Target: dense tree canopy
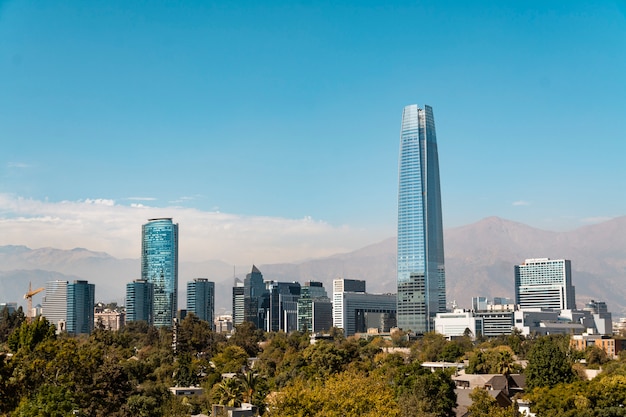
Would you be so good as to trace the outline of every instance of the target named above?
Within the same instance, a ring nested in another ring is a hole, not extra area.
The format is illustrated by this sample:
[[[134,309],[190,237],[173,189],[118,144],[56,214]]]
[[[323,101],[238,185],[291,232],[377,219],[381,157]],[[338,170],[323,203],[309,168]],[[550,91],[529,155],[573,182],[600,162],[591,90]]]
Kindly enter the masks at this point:
[[[260,413],[278,416],[331,416],[350,415],[373,416],[453,416],[456,403],[453,381],[447,372],[431,372],[421,366],[423,361],[458,361],[469,358],[468,372],[509,374],[520,371],[514,359],[525,354],[529,364],[525,371],[531,390],[525,394],[539,416],[622,416],[626,397],[626,361],[612,361],[600,350],[591,348],[577,356],[569,350],[567,338],[550,336],[527,339],[517,334],[474,343],[466,336],[452,342],[434,333],[427,333],[417,341],[408,341],[404,334],[391,340],[375,337],[368,340],[345,336],[336,328],[331,338],[311,344],[308,333],[264,333],[249,323],[240,324],[230,338],[214,333],[209,324],[190,314],[176,329],[176,349],[172,348],[173,329],[158,329],[143,322],[130,323],[118,333],[98,328],[89,336],[72,337],[65,334],[56,335],[54,327],[44,319],[28,323],[17,313],[8,316],[4,313],[2,323],[7,334],[0,355],[0,416],[64,416],[73,414],[85,416],[187,416],[201,413],[210,414],[212,404],[233,405],[249,402],[257,406]],[[501,409],[484,390],[473,392],[474,404],[470,410],[474,416],[517,417],[517,409]],[[571,368],[574,360],[585,356],[589,365],[605,369],[600,376],[590,381],[578,380]],[[183,399],[171,395],[168,388],[174,386],[198,385],[204,389],[204,394]],[[400,344],[410,347],[410,354],[388,350]]]
[[[569,338],[566,336],[546,336],[540,338],[534,342],[528,354],[528,365],[525,370],[526,378],[526,383],[529,388],[538,387],[552,387],[560,383],[565,383],[572,382],[575,377],[570,356],[568,355],[569,345]]]

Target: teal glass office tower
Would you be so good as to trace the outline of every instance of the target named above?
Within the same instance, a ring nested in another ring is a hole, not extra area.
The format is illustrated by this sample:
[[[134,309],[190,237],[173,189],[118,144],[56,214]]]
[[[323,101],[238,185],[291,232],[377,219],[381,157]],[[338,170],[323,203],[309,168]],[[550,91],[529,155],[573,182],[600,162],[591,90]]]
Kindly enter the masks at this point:
[[[433,330],[433,321],[437,312],[446,312],[444,252],[440,184],[435,126],[432,108],[425,105],[423,110],[416,105],[407,105],[403,111],[400,139],[398,213],[397,272],[398,295],[397,308],[397,327],[417,333],[423,333]]]
[[[200,319],[208,322],[212,329],[214,324],[215,296],[215,283],[205,278],[197,278],[187,283],[187,313],[193,313]]]
[[[149,324],[153,324],[153,310],[154,288],[154,284],[145,280],[134,280],[133,282],[126,285],[126,322],[137,321],[144,321]]]
[[[142,226],[142,247],[141,278],[153,284],[153,312],[152,319],[155,326],[159,327],[172,326],[177,311],[178,273],[178,224],[174,224],[171,218],[154,218]]]
[[[94,328],[95,285],[83,280],[77,280],[67,285],[67,314],[66,329],[69,334],[90,334]]]

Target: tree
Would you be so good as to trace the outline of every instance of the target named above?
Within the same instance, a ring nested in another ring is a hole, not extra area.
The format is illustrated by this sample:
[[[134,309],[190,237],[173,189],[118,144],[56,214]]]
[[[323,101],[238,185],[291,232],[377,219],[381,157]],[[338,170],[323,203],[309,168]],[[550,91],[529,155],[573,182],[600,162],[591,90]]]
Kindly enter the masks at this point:
[[[23,321],[19,328],[14,330],[9,337],[8,344],[10,349],[15,352],[23,348],[30,351],[34,349],[38,344],[47,339],[54,339],[56,336],[56,329],[54,325],[50,324],[45,317],[41,317],[30,324],[29,322]]]
[[[21,306],[16,310],[10,314],[8,307],[5,306],[0,312],[0,344],[7,342],[9,335],[25,321],[25,316]]]
[[[161,417],[160,406],[156,398],[142,395],[134,395],[129,397],[125,405],[122,409],[123,414],[139,417]]]
[[[472,400],[472,404],[468,407],[468,411],[472,417],[518,417],[520,414],[514,402],[509,408],[504,408],[500,407],[495,399],[484,388],[476,387],[470,394],[470,399]]]
[[[587,365],[590,369],[597,369],[601,366],[608,362],[609,360],[608,356],[604,350],[597,346],[588,346],[585,351],[585,357]]]
[[[227,341],[223,335],[213,332],[209,323],[200,319],[194,313],[189,313],[178,327],[177,348],[177,353],[191,353],[191,354],[206,353],[211,358],[217,351],[218,343]]]
[[[310,376],[316,376],[324,379],[333,374],[343,371],[350,361],[347,351],[338,347],[333,343],[325,341],[321,341],[306,348],[302,355],[307,363]]]
[[[243,390],[243,402],[252,403],[255,393],[259,384],[259,375],[248,369],[238,376]]]
[[[48,385],[42,385],[32,397],[23,399],[13,415],[23,417],[62,417],[71,415],[74,410],[78,409],[78,405],[74,399],[73,393],[69,391],[67,387]]]
[[[19,399],[16,391],[15,380],[12,376],[13,372],[13,361],[7,360],[7,356],[3,353],[0,353],[0,413],[6,410],[12,409],[17,403]]]
[[[429,332],[424,334],[421,340],[420,340],[413,346],[412,351],[413,355],[421,362],[438,361],[445,347],[449,343],[442,334],[434,332]]]
[[[176,371],[174,377],[174,381],[177,386],[182,386],[187,387],[196,385],[199,381],[192,363],[192,359],[190,353],[184,353],[179,355],[178,356],[176,362]]]
[[[256,328],[253,323],[246,321],[234,327],[235,328],[233,334],[228,341],[229,344],[238,346],[244,349],[247,353],[248,357],[256,357],[260,350],[259,344],[264,338],[264,332]]]
[[[466,369],[466,373],[487,374],[494,374],[498,373],[504,375],[508,380],[509,375],[520,370],[520,366],[516,365],[514,354],[511,348],[505,345],[501,345],[494,348],[478,349],[469,355],[469,363]]]
[[[566,383],[574,381],[575,375],[572,369],[572,364],[568,357],[564,342],[565,338],[551,335],[541,337],[536,340],[530,349],[528,356],[528,364],[525,370],[526,377],[526,381],[528,388],[543,387],[552,387],[560,383]]]
[[[222,351],[214,356],[212,360],[218,373],[235,373],[240,372],[246,365],[247,367],[248,356],[247,352],[241,347],[237,345],[230,345],[225,347]]]
[[[464,356],[465,352],[459,344],[455,342],[448,342],[444,347],[442,351],[439,356],[439,360],[447,362],[456,362]]]
[[[243,388],[238,378],[225,378],[218,384],[214,388],[213,396],[215,401],[220,404],[231,407],[236,407],[240,405],[243,391]]]
[[[420,417],[424,416],[433,417],[450,417],[455,416],[454,410],[457,398],[454,390],[456,386],[448,374],[442,371],[431,372],[426,370],[426,372],[423,371],[406,386],[400,389],[400,394],[397,401],[400,405],[400,416],[405,417]]]
[[[348,416],[371,417],[385,416],[392,417],[398,416],[398,410],[393,391],[383,378],[354,371],[347,371],[329,377],[326,381],[318,381],[311,383],[306,383],[301,380],[297,380],[270,398],[268,405],[269,415],[282,417],[311,416],[337,417]]]

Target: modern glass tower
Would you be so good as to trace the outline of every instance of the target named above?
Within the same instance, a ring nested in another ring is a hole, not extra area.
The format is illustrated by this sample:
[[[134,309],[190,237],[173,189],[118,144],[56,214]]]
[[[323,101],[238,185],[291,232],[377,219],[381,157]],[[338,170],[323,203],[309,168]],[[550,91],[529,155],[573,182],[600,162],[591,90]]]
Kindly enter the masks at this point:
[[[200,319],[208,322],[212,329],[214,324],[215,296],[215,283],[205,278],[195,278],[194,280],[187,283],[187,313],[193,313]]]
[[[158,327],[171,326],[176,315],[177,309],[178,274],[178,224],[174,224],[171,218],[154,218],[142,226],[142,247],[141,278],[153,284],[153,324]]]
[[[246,275],[244,282],[244,321],[252,322],[257,328],[262,329],[264,328],[265,318],[264,301],[267,300],[268,291],[261,272],[254,264],[250,273]]]
[[[397,321],[400,328],[418,333],[434,330],[433,321],[437,312],[446,312],[444,252],[441,200],[437,145],[434,119],[431,106],[424,106],[423,110],[416,105],[408,105],[403,110],[400,140],[399,167],[397,272],[398,295],[397,304]]]
[[[95,285],[83,280],[77,280],[67,285],[67,332],[71,334],[89,334],[93,331],[94,323]]]
[[[149,324],[153,324],[153,310],[154,284],[145,280],[134,280],[133,282],[126,285],[126,322],[137,321],[144,321]]]

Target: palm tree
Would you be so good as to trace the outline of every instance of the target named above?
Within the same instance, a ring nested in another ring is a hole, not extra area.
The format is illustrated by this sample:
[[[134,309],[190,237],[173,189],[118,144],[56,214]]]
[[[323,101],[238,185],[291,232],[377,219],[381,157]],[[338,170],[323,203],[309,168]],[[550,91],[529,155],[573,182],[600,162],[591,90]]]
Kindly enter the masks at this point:
[[[242,394],[242,386],[237,378],[227,378],[217,385],[218,390],[219,400],[220,404],[230,407],[237,407],[242,403],[238,400]]]
[[[254,395],[257,390],[257,386],[259,381],[258,375],[250,370],[244,370],[242,374],[239,375],[239,379],[243,389],[243,401],[252,404],[253,399]]]
[[[505,377],[505,384],[506,394],[509,395],[509,378],[514,369],[514,358],[510,351],[506,350],[501,350],[499,353],[497,367],[499,373]]]

